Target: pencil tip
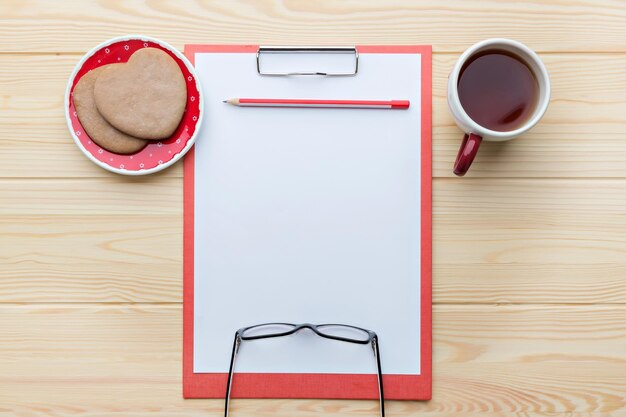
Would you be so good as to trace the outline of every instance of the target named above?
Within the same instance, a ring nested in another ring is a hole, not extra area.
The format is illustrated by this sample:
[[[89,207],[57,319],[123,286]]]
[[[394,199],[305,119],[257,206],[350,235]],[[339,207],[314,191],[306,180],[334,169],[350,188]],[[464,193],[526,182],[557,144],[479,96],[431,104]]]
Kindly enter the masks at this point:
[[[226,103],[227,103],[227,100],[224,100],[221,102]]]

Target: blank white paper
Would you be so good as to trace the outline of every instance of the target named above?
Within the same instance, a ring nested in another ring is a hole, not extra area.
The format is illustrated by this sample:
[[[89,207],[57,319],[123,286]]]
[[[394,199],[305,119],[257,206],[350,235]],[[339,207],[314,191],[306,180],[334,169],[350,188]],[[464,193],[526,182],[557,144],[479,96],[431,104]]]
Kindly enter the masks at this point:
[[[265,322],[320,323],[346,323],[374,330],[379,334],[384,374],[420,374],[420,112],[421,59],[417,54],[360,54],[358,75],[351,77],[262,77],[256,73],[255,53],[198,53],[194,60],[204,95],[206,116],[195,146],[194,323],[194,373],[228,372],[234,332],[239,328]],[[242,342],[236,372],[301,373],[376,373],[372,348],[324,339],[307,330],[293,336],[269,340]],[[239,108],[224,104],[222,100],[237,98],[410,99],[411,107],[407,110]],[[298,59],[298,54],[280,60]]]

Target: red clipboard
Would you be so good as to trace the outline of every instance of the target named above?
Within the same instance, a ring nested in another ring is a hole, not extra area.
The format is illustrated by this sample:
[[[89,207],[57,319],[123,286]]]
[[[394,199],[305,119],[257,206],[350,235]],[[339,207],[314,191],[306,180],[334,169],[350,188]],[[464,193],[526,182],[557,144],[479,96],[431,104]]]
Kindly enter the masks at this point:
[[[421,158],[421,355],[421,375],[404,375],[384,374],[385,400],[430,400],[432,390],[432,306],[431,302],[432,270],[432,192],[431,177],[432,157],[431,142],[432,120],[432,46],[356,46],[359,54],[375,53],[380,54],[421,54]],[[316,398],[339,399],[378,399],[378,388],[376,375],[354,374],[319,374],[237,373],[232,392],[232,398]],[[188,398],[224,398],[227,373],[193,373],[194,325],[194,148],[184,158],[184,245],[183,338],[183,397]],[[184,53],[194,65],[196,53],[244,53],[257,54],[259,45],[186,45]]]

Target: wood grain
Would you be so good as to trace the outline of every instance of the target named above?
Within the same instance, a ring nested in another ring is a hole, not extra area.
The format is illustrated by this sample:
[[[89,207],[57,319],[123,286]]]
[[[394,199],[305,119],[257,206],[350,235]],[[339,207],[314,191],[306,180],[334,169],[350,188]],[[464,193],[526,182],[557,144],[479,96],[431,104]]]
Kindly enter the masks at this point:
[[[570,411],[619,415],[626,411],[626,310],[626,306],[525,306],[503,307],[473,306],[437,306],[434,310],[434,396],[431,402],[389,402],[389,416],[424,414],[435,415],[499,413],[566,413]],[[0,333],[5,343],[0,344],[0,412],[7,410],[14,416],[56,416],[95,415],[154,416],[219,415],[222,410],[222,401],[195,400],[185,401],[181,398],[180,372],[181,340],[180,324],[182,319],[180,306],[9,306],[0,306]],[[330,401],[234,400],[233,416],[336,415],[352,414],[376,416],[376,403],[366,401]]]
[[[103,214],[115,215],[130,214],[139,215],[156,214],[169,215],[182,213],[182,178],[162,178],[158,175],[135,177],[113,175],[98,179],[50,179],[44,182],[40,179],[0,180],[0,187],[3,197],[3,201],[0,207],[0,215],[20,214],[25,215],[44,213],[50,215],[60,214],[77,216]]]
[[[0,216],[0,302],[178,302],[182,302],[182,236],[181,229],[182,217],[178,215],[40,215],[13,216]]]
[[[598,177],[625,177],[626,149],[623,145],[626,134],[626,71],[626,54],[603,54],[567,55],[545,54],[543,57],[552,76],[553,98],[546,116],[537,127],[521,138],[508,143],[484,143],[469,177],[569,177],[573,178]],[[83,156],[69,136],[65,122],[62,103],[67,80],[79,57],[72,56],[0,55],[0,178],[29,177],[110,177],[114,175],[95,166]],[[456,59],[456,55],[435,55],[433,66],[433,176],[438,177],[452,177],[451,167],[460,142],[461,132],[454,123],[446,104],[446,84],[447,76]],[[168,177],[182,177],[182,167],[178,164],[161,175]],[[28,132],[24,133],[24,126],[28,126]]]
[[[409,44],[418,43],[433,44],[436,51],[461,51],[476,41],[493,37],[507,37],[519,40],[540,51],[575,52],[599,51],[626,52],[626,3],[613,0],[580,0],[574,3],[555,1],[546,2],[537,0],[524,2],[493,0],[474,2],[451,0],[435,2],[424,0],[333,1],[320,0],[192,1],[116,2],[74,1],[62,2],[51,7],[45,0],[35,0],[27,2],[5,0],[0,5],[0,15],[3,19],[0,29],[0,52],[82,52],[109,38],[130,33],[141,33],[163,39],[180,48],[185,42],[208,43],[279,44]]]
[[[626,228],[626,183],[622,180],[508,179],[463,179],[435,179],[433,191],[433,297],[435,302],[482,303],[624,303],[626,299],[626,236],[624,232]]]
[[[626,179],[453,179],[441,178],[434,181],[433,241],[434,303],[626,303],[626,213]],[[42,181],[34,179],[0,180],[0,193],[3,197],[0,216],[0,302],[180,302],[182,275],[182,198],[180,178],[150,177],[137,180],[118,177],[95,179],[61,179]]]

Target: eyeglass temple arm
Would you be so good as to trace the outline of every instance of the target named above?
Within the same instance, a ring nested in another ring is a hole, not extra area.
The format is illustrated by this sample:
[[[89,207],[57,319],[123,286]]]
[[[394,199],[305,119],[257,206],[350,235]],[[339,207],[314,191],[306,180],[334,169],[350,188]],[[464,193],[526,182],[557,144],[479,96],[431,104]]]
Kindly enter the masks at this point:
[[[229,413],[229,408],[231,389],[234,369],[237,355],[241,341],[240,337],[239,332],[236,332],[234,339],[233,346],[230,363],[228,376],[226,388],[225,401],[225,406],[224,417],[228,417]]]
[[[225,408],[224,417],[228,417],[229,413],[229,407],[232,382],[236,358],[241,343],[241,339],[238,331],[235,335],[233,345],[226,388],[225,401]],[[373,336],[371,344],[376,360],[378,385],[380,402],[380,413],[381,417],[385,417],[384,397],[383,380],[382,370],[377,336]]]
[[[377,373],[379,393],[380,403],[380,413],[381,417],[385,417],[384,394],[383,383],[383,379],[380,355],[378,340],[378,336],[374,336],[372,339],[371,345],[375,355],[377,367]]]

